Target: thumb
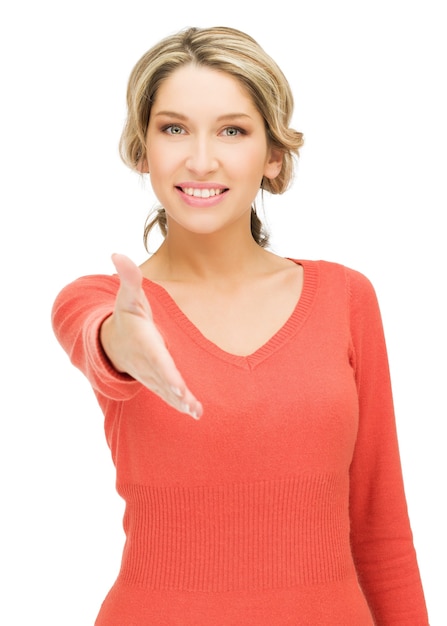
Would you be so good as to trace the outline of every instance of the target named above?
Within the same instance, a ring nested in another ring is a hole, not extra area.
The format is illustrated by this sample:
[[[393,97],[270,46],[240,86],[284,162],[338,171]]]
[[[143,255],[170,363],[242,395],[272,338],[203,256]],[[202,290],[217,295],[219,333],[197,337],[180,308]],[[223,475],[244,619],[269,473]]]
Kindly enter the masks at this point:
[[[131,259],[124,255],[116,253],[112,255],[112,260],[120,279],[121,285],[127,287],[131,290],[139,290],[142,283],[142,274],[140,269]]]
[[[143,276],[140,269],[131,259],[124,255],[116,253],[112,255],[112,260],[120,279],[120,287],[117,299],[117,305],[119,301],[120,308],[128,311],[134,313],[150,312],[149,304],[142,290],[142,284]]]

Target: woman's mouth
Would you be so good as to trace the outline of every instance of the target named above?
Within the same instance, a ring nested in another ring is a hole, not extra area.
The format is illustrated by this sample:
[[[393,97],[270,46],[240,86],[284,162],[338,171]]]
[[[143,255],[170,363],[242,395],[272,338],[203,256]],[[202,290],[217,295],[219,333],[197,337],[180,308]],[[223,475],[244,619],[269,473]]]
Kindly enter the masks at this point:
[[[207,188],[185,187],[176,187],[180,190],[187,195],[198,198],[208,198],[220,195],[228,189],[226,188]]]

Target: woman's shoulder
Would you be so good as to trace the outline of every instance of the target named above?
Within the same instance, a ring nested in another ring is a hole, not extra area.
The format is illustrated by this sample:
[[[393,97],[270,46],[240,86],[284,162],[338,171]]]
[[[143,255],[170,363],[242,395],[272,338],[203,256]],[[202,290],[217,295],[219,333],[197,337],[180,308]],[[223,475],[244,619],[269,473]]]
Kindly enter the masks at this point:
[[[291,259],[303,266],[305,275],[315,284],[317,290],[322,294],[326,293],[329,298],[340,298],[346,302],[349,307],[362,308],[377,307],[377,297],[376,290],[371,280],[367,274],[357,268],[335,261],[326,260],[298,259]]]
[[[368,276],[360,270],[351,266],[335,261],[320,259],[305,259],[288,257],[293,261],[302,265],[304,269],[316,273],[321,277],[333,279],[337,278],[354,286],[372,288],[372,282]]]
[[[117,274],[86,274],[72,279],[61,288],[60,292],[81,291],[95,290],[116,292],[116,290],[119,285],[119,278]]]
[[[79,276],[65,284],[59,291],[56,296],[53,305],[53,312],[61,308],[67,309],[73,307],[77,308],[84,303],[100,304],[114,301],[119,287],[119,279],[117,275],[95,274]]]

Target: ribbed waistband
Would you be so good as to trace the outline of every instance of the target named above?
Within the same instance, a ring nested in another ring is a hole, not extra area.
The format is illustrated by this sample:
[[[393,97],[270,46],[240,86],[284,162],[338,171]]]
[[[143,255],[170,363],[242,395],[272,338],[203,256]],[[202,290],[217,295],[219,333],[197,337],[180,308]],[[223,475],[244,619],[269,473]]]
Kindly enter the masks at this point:
[[[127,537],[119,579],[128,584],[155,590],[226,591],[269,589],[341,580],[352,575],[354,570],[349,541],[348,479],[337,475],[308,474],[284,479],[212,486],[146,486],[120,483],[118,490],[126,501],[124,527]]]

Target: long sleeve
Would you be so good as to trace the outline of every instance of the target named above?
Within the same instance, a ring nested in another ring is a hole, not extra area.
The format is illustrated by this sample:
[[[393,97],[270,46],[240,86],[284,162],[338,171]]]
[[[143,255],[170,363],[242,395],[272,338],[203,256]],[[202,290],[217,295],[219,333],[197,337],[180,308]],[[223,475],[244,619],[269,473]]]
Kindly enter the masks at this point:
[[[350,505],[352,550],[360,582],[378,625],[426,626],[428,619],[407,510],[397,438],[388,360],[381,317],[374,289],[362,275],[349,270],[351,313],[352,355],[359,400],[359,421],[356,445],[350,471]]]
[[[87,276],[78,279],[63,288],[56,298],[52,310],[52,324],[56,337],[74,365],[84,373],[95,392],[99,392],[107,398],[115,400],[124,400],[133,396],[141,389],[141,385],[130,377],[119,373],[113,368],[103,351],[99,341],[99,330],[102,323],[113,311],[117,291],[119,284],[117,277],[107,276]]]

